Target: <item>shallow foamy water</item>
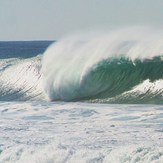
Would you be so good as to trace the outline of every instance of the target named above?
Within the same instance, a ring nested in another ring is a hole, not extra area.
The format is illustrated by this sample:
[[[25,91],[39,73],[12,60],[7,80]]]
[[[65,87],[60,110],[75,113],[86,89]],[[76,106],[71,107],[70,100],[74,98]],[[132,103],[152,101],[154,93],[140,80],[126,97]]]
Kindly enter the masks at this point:
[[[163,106],[159,105],[122,105],[79,103],[65,103],[60,102],[56,103],[44,102],[0,102],[0,162],[3,163],[7,162],[40,163],[80,162],[101,163],[101,162],[118,163],[132,163],[136,162],[145,163],[159,163],[163,162]]]

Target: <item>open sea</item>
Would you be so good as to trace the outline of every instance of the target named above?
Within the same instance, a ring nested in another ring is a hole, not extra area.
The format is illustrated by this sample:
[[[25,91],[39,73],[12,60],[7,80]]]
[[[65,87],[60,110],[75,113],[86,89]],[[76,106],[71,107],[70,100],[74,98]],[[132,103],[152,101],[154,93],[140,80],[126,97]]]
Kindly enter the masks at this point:
[[[57,41],[30,41],[0,42],[0,163],[163,163],[163,36],[160,32],[153,32],[149,31],[141,33],[126,29],[128,30],[113,31],[109,33],[96,36],[89,36],[77,35]]]

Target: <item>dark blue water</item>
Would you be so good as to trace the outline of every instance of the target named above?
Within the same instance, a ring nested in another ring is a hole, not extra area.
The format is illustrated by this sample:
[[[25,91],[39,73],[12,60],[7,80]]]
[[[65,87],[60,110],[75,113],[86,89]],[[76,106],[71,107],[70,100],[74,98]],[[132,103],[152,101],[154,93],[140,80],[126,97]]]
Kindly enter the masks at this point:
[[[0,41],[0,59],[9,58],[27,58],[35,56],[39,54],[43,54],[46,49],[53,41],[5,41],[7,42]]]

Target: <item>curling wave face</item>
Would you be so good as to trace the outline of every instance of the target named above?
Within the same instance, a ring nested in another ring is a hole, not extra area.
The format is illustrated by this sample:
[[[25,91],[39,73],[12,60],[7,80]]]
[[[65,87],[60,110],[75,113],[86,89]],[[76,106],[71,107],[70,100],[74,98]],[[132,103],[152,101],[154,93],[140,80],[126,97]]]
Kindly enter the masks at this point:
[[[38,57],[34,57],[27,59],[17,59],[19,58],[1,59],[0,62],[0,68],[1,66],[0,73],[0,86],[1,84],[0,91],[0,100],[3,101],[13,101],[30,100],[43,99],[42,79],[42,75],[40,70],[41,66],[41,56],[36,56]]]
[[[50,100],[78,101],[83,100],[94,102],[121,103],[163,103],[163,39],[163,35],[162,31],[144,28],[129,28],[131,29],[126,29],[114,31],[96,36],[80,35],[66,38],[49,47],[44,54],[42,66],[45,90]]]

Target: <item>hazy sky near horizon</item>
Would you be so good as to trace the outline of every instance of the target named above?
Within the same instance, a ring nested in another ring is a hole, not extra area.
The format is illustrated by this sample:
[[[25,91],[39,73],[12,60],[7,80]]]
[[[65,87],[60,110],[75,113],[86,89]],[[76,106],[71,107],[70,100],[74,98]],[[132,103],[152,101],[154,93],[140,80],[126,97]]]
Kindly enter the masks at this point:
[[[138,25],[153,26],[163,26],[163,0],[0,0],[0,40],[52,40],[57,39],[65,35],[73,32],[73,31],[102,29],[117,27]]]

